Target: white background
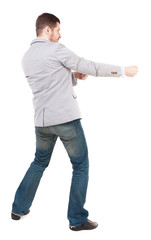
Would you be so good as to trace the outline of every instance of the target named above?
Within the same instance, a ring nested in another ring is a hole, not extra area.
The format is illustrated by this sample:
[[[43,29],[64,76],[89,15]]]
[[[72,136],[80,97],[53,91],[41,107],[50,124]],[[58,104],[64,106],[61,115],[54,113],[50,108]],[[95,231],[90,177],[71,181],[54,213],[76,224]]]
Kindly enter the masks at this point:
[[[0,203],[1,239],[60,239],[74,239],[131,240],[135,239],[150,240],[151,236],[151,134],[151,81],[150,72],[151,44],[150,24],[151,20],[149,0],[95,0],[91,1],[85,0],[48,0],[5,1],[1,2],[0,11],[0,20],[1,42],[0,46],[1,66],[0,96],[1,156],[0,164],[1,168],[0,181]],[[48,12],[56,15],[61,21],[61,42],[80,56],[98,62],[113,64],[123,66],[136,65],[140,68],[138,75],[133,78],[100,78],[90,77],[85,81],[80,81],[75,88],[83,118],[82,123],[88,143],[90,163],[90,178],[87,197],[86,207],[89,211],[91,220],[98,221],[99,226],[96,230],[89,232],[73,232],[68,229],[67,210],[70,185],[72,170],[70,162],[61,142],[57,141],[50,165],[45,172],[28,217],[17,222],[10,219],[11,207],[15,192],[29,165],[33,161],[35,150],[34,115],[32,101],[32,94],[24,76],[21,65],[21,59],[31,42],[36,37],[35,30],[35,23],[37,16],[44,12]]]

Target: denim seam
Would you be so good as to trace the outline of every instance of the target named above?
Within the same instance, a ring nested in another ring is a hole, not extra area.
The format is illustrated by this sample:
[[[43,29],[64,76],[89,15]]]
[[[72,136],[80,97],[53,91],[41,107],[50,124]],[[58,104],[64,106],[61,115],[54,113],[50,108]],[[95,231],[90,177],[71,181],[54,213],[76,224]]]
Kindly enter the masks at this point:
[[[77,134],[76,139],[79,135],[78,132],[76,128],[75,120],[73,120],[74,128],[76,132],[76,136]]]

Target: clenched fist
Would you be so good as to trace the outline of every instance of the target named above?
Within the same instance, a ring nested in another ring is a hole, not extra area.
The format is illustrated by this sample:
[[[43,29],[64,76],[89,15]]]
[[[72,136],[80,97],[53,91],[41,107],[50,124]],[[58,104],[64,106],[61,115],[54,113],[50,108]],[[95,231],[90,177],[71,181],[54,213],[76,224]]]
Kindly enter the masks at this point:
[[[84,80],[89,76],[87,74],[83,74],[78,72],[73,73],[75,74],[75,78],[82,80]]]
[[[128,66],[130,67],[125,67],[125,75],[129,77],[134,77],[138,72],[138,67],[136,66]]]

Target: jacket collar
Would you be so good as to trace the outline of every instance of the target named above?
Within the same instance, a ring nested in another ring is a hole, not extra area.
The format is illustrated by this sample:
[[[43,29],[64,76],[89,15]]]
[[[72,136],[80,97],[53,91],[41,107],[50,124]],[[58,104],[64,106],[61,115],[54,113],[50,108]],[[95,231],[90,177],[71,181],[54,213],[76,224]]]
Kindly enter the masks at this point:
[[[50,43],[52,42],[48,40],[43,38],[37,38],[33,40],[32,40],[31,44],[29,45],[31,45],[35,43]]]

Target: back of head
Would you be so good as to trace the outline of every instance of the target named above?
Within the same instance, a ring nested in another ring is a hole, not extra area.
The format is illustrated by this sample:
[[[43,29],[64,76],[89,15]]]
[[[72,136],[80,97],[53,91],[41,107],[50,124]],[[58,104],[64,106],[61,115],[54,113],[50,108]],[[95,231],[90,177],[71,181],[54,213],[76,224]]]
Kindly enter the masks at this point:
[[[56,27],[57,22],[60,23],[60,21],[55,15],[48,13],[44,13],[39,16],[38,17],[36,21],[36,30],[37,38],[40,34],[41,36],[42,31],[44,28],[44,27],[48,26],[53,30],[54,27]]]

